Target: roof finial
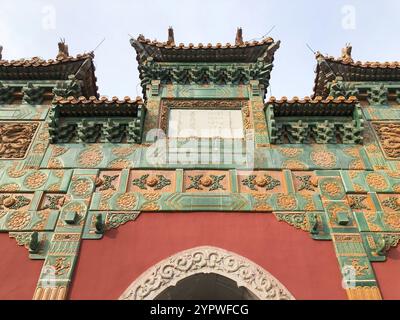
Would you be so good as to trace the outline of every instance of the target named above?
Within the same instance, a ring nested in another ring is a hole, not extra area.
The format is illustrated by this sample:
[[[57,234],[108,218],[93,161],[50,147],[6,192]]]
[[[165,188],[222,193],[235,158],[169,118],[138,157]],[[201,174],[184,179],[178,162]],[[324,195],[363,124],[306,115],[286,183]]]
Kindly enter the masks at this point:
[[[168,29],[168,36],[167,45],[174,46],[175,46],[174,33],[172,26],[171,25]]]
[[[2,60],[2,56],[3,46],[0,45],[0,60]]]
[[[238,28],[237,29],[235,43],[235,45],[240,46],[238,45],[243,45],[244,43],[243,41],[242,28],[240,27]]]
[[[59,51],[56,57],[58,59],[63,59],[68,57],[69,55],[68,46],[65,42],[65,39],[61,38],[59,43],[58,41],[58,47]]]
[[[346,47],[342,49],[341,60],[344,62],[348,63],[352,63],[353,61],[351,54],[352,54],[352,47],[350,43],[346,43]]]

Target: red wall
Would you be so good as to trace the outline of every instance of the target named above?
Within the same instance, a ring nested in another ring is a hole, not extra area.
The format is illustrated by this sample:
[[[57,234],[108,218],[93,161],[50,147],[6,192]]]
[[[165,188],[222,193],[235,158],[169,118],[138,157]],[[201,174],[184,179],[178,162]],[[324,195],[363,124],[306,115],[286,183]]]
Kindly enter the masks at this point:
[[[21,246],[18,246],[15,239],[9,237],[7,233],[0,233],[0,300],[11,299],[32,299],[40,273],[43,264],[43,260],[30,260],[29,257],[28,250]]]
[[[298,299],[348,299],[341,285],[341,277],[332,242],[312,240],[308,233],[294,228],[283,222],[278,222],[273,214],[225,213],[144,213],[134,222],[130,222],[116,230],[108,231],[102,240],[85,240],[82,245],[81,252],[70,293],[70,299],[117,299],[135,279],[153,265],[183,250],[199,246],[210,245],[234,252],[247,258],[260,265],[275,277]]]
[[[393,248],[389,251],[386,262],[374,263],[373,262],[373,266],[378,283],[381,290],[382,295],[384,299],[400,299],[400,246],[396,247],[398,248]]]

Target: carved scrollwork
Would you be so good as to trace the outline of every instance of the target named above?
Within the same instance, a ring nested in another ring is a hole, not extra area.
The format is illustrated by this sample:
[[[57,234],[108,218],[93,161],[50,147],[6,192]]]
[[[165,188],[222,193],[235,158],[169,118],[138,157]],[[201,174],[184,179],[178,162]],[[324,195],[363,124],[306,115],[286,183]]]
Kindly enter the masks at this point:
[[[235,281],[238,285],[246,288],[258,298],[261,300],[292,300],[294,298],[286,288],[276,279],[264,269],[245,258],[224,250],[212,247],[198,247],[177,254],[161,262],[153,267],[137,279],[122,295],[119,299],[126,300],[146,300],[153,299],[170,286],[174,286],[179,281],[192,275],[203,273],[213,273],[221,275]]]

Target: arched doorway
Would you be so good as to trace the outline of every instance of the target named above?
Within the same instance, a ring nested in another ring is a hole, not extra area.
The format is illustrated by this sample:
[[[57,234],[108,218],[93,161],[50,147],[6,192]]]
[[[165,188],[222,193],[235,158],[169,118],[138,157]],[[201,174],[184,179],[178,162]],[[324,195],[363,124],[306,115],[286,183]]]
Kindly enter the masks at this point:
[[[234,253],[218,248],[208,247],[199,247],[180,252],[159,263],[152,267],[131,284],[125,292],[121,295],[120,299],[129,300],[135,300],[168,299],[168,293],[173,300],[175,296],[181,296],[183,292],[177,292],[181,287],[181,290],[189,290],[187,287],[203,280],[220,287],[221,296],[228,293],[245,297],[263,300],[290,300],[294,298],[291,294],[281,283],[265,270],[251,261]],[[223,291],[222,287],[222,283],[228,284]],[[207,294],[207,292],[192,293],[195,294]],[[175,287],[175,289],[166,290],[171,287]],[[216,278],[217,275],[221,277]]]
[[[203,273],[192,275],[179,281],[175,286],[171,286],[167,288],[154,298],[157,300],[257,300],[259,299],[244,287],[239,287],[235,281],[220,275],[212,273],[207,274]]]

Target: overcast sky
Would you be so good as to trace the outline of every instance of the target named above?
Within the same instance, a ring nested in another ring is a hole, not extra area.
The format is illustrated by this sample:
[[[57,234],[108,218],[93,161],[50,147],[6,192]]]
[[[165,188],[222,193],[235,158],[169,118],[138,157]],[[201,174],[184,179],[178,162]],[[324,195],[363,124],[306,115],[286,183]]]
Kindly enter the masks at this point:
[[[47,59],[56,57],[59,37],[65,38],[71,55],[93,50],[105,37],[105,41],[95,51],[96,72],[100,94],[110,96],[136,96],[140,94],[137,66],[134,50],[129,43],[129,34],[135,37],[142,33],[147,38],[166,41],[168,25],[174,26],[176,43],[234,43],[236,27],[243,27],[244,40],[260,38],[273,28],[269,36],[282,41],[281,47],[276,53],[269,94],[279,97],[305,96],[311,94],[314,81],[315,58],[307,47],[307,43],[316,51],[339,57],[342,46],[349,41],[353,46],[353,59],[364,61],[400,61],[399,20],[400,0],[324,0],[267,0],[249,1],[227,0],[148,0],[144,1],[102,0],[46,0],[0,0],[0,43],[3,47],[3,58],[7,60],[37,56]]]

